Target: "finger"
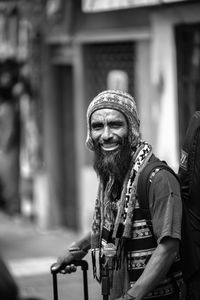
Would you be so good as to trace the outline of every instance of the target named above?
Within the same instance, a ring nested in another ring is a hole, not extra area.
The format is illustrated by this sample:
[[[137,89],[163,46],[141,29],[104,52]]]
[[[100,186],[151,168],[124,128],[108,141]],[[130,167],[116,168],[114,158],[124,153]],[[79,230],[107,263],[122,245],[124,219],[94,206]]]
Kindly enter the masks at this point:
[[[137,299],[135,297],[130,295],[130,294],[127,293],[126,296],[128,297],[125,299],[130,300],[132,300]]]
[[[67,265],[64,269],[62,273],[71,273],[76,271],[77,269],[75,265],[71,264],[72,265]]]
[[[77,268],[73,263],[71,266],[71,270],[72,272],[76,272]]]
[[[62,267],[60,263],[54,263],[51,267],[52,272],[58,272],[61,268]]]

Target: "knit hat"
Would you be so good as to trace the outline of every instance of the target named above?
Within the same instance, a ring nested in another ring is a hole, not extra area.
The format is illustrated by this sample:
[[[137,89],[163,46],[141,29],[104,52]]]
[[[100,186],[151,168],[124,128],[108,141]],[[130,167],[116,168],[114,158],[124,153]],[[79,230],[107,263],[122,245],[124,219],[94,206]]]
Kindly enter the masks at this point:
[[[94,111],[107,108],[110,109],[114,109],[120,111],[126,118],[128,123],[129,133],[128,135],[129,141],[132,146],[136,146],[137,143],[140,136],[139,128],[140,122],[134,98],[130,94],[117,90],[108,90],[100,93],[93,99],[88,107],[87,112],[87,133],[86,144],[89,149],[93,151],[94,147],[91,135],[90,120],[92,115]]]

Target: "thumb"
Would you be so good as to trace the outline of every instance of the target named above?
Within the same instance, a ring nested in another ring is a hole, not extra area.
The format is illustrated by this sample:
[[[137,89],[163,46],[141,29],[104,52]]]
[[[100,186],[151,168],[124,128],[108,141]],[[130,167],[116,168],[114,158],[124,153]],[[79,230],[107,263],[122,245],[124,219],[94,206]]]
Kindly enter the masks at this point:
[[[60,272],[63,266],[63,264],[58,262],[54,263],[51,267],[51,271],[52,273],[56,273]]]
[[[51,271],[53,272],[57,272],[57,273],[61,271],[66,265],[70,264],[73,260],[73,255],[68,251],[62,256],[58,257],[57,261],[51,266]]]

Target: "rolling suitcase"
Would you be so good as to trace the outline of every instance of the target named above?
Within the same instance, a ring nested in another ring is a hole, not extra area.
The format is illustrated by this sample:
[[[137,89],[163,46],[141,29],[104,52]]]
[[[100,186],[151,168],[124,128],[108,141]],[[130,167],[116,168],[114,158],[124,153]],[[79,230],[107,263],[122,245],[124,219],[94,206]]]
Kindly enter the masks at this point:
[[[81,267],[83,274],[83,282],[84,296],[84,300],[88,300],[89,299],[88,292],[88,277],[87,279],[88,264],[86,260],[78,260],[76,261],[72,261],[71,264],[73,264],[78,267]],[[62,276],[63,275],[60,271],[62,270],[57,270],[55,271],[53,267],[55,265],[54,263],[51,267],[51,271],[53,283],[53,294],[54,300],[58,300],[58,290],[57,275],[59,272]]]

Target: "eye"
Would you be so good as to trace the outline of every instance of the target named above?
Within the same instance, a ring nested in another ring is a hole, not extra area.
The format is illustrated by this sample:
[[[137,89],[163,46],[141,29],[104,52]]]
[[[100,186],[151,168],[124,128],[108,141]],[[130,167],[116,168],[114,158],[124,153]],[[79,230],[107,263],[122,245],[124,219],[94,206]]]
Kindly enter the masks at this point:
[[[117,129],[123,127],[124,123],[123,125],[123,122],[119,121],[115,121],[110,123],[110,127],[115,128],[113,129]]]
[[[103,128],[103,124],[99,122],[97,124],[96,122],[91,124],[91,129],[94,130],[98,130]]]

